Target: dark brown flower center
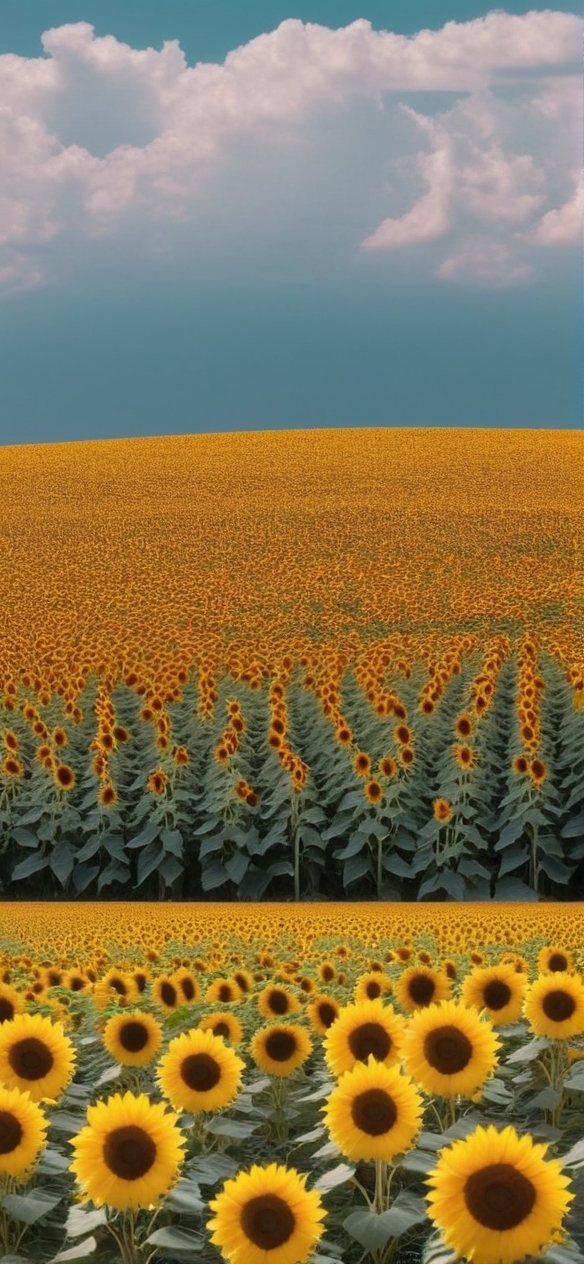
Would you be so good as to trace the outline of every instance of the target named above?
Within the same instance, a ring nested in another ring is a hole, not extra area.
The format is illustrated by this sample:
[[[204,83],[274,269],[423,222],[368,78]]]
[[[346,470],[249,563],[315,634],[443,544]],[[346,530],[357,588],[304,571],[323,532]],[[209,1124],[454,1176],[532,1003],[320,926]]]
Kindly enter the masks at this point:
[[[190,978],[186,977],[180,981],[180,986],[184,996],[187,1001],[193,1001],[195,994],[195,986],[193,981]]]
[[[114,977],[109,980],[109,985],[118,995],[125,996],[127,992],[127,989],[124,981],[116,977]]]
[[[165,981],[161,984],[160,991],[160,995],[161,999],[166,1006],[170,1008],[176,1006],[177,1000],[177,994],[174,985],[167,981]]]
[[[0,997],[0,1023],[12,1020],[15,1012],[13,1003],[7,997]]]
[[[277,1249],[289,1240],[293,1233],[296,1222],[293,1212],[287,1203],[275,1194],[263,1194],[249,1200],[242,1209],[240,1222],[243,1232],[258,1250],[268,1251]]]
[[[230,1030],[228,1025],[225,1021],[220,1021],[213,1026],[213,1034],[217,1036],[221,1036],[229,1040],[230,1034]]]
[[[378,1136],[383,1135],[390,1131],[397,1119],[397,1110],[394,1102],[390,1095],[384,1090],[379,1088],[372,1088],[356,1096],[351,1106],[351,1115],[353,1123],[363,1132],[371,1136]]]
[[[180,1074],[183,1081],[191,1090],[198,1092],[208,1092],[218,1083],[221,1077],[221,1068],[214,1058],[203,1052],[190,1055],[183,1059],[180,1068]]]
[[[125,1125],[111,1131],[105,1140],[102,1153],[105,1164],[116,1177],[123,1180],[132,1181],[142,1177],[151,1169],[156,1157],[156,1146],[151,1136],[143,1129],[135,1125]]]
[[[218,999],[222,1003],[230,1003],[232,1000],[232,990],[229,984],[225,983],[219,987]]]
[[[417,1006],[427,1006],[431,1001],[436,989],[436,983],[428,974],[420,973],[412,977],[408,985],[408,991],[411,998]]]
[[[326,1001],[318,1004],[318,1013],[321,1023],[328,1029],[337,1018],[337,1011],[333,1005]]]
[[[550,957],[548,961],[548,970],[551,972],[559,972],[566,971],[568,967],[568,960],[561,952],[555,952]]]
[[[531,1181],[511,1164],[495,1163],[484,1167],[471,1174],[466,1180],[464,1188],[464,1199],[469,1212],[479,1224],[492,1231],[506,1231],[516,1228],[528,1217],[535,1203],[536,1191]]]
[[[500,979],[491,979],[485,986],[483,992],[483,998],[485,1006],[494,1011],[502,1009],[508,1004],[512,997],[512,993],[510,988],[507,983]]]
[[[48,1075],[53,1066],[54,1060],[51,1052],[44,1042],[35,1037],[29,1037],[16,1042],[8,1051],[8,1060],[13,1071],[19,1078],[34,1082]]]
[[[270,1009],[273,1013],[281,1015],[288,1012],[289,1001],[286,993],[278,989],[272,989],[268,995],[267,1002]]]
[[[390,1034],[382,1024],[375,1022],[364,1022],[357,1027],[348,1035],[348,1045],[351,1053],[356,1060],[366,1062],[370,1053],[378,1061],[384,1061],[392,1048],[392,1040]]]
[[[466,1067],[471,1058],[473,1050],[471,1042],[465,1034],[455,1026],[446,1024],[427,1033],[424,1042],[424,1055],[428,1063],[442,1075],[451,1075],[459,1073]]]
[[[572,1016],[576,1008],[576,1002],[572,995],[562,989],[554,989],[545,994],[542,1001],[542,1008],[547,1018],[554,1022],[559,1023],[566,1021]]]
[[[273,1061],[284,1062],[293,1056],[297,1049],[297,1042],[293,1032],[285,1030],[270,1032],[265,1039],[265,1052]]]
[[[15,1115],[8,1111],[0,1111],[0,1155],[8,1154],[14,1151],[22,1139],[23,1135],[23,1131],[21,1123]]]
[[[369,999],[377,999],[381,994],[381,985],[375,980],[369,980],[366,985],[366,994]]]
[[[127,1052],[136,1053],[141,1051],[148,1044],[148,1031],[145,1025],[138,1020],[124,1022],[119,1032],[119,1039],[122,1046]]]

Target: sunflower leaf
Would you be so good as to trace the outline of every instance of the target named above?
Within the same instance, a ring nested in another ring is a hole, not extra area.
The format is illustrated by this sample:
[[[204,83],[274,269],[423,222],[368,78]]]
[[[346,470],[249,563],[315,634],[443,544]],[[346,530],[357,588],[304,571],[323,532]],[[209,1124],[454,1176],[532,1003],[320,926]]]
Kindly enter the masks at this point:
[[[95,1237],[91,1236],[67,1249],[60,1252],[52,1258],[49,1264],[65,1264],[66,1261],[74,1261],[86,1258],[96,1250],[97,1244]],[[3,1258],[7,1261],[7,1256]]]
[[[42,1189],[38,1188],[25,1195],[9,1194],[3,1198],[3,1208],[18,1221],[30,1226],[53,1210],[62,1199],[63,1193],[53,1195]]]
[[[91,1210],[86,1210],[82,1207],[78,1206],[71,1206],[65,1225],[66,1232],[68,1237],[75,1238],[91,1231],[101,1225],[106,1223],[106,1212],[105,1207],[98,1208]]]
[[[322,1174],[314,1184],[313,1188],[323,1192],[325,1192],[349,1180],[354,1175],[355,1169],[344,1163],[340,1163],[334,1168]]]
[[[235,1139],[243,1139],[252,1135],[258,1128],[260,1121],[253,1123],[226,1118],[216,1118],[209,1122],[207,1126],[208,1132],[219,1136],[223,1136]]]
[[[174,1253],[180,1254],[184,1253],[192,1257],[191,1253],[196,1249],[200,1249],[203,1245],[203,1238],[194,1231],[176,1226],[165,1226],[156,1230],[146,1239],[146,1243],[169,1249]]]

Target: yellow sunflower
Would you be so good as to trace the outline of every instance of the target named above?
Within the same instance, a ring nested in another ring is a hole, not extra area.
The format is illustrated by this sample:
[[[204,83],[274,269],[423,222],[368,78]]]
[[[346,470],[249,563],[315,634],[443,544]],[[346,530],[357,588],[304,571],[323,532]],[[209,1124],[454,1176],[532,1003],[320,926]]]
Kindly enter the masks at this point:
[[[185,1143],[175,1115],[167,1112],[166,1103],[152,1103],[145,1094],[136,1096],[127,1091],[124,1096],[116,1095],[87,1108],[88,1124],[70,1141],[76,1155],[69,1167],[77,1179],[82,1198],[92,1200],[97,1206],[106,1205],[119,1210],[153,1207],[175,1185],[183,1157],[182,1148]]]
[[[300,1011],[301,1003],[295,995],[283,986],[271,984],[258,993],[256,1000],[259,1013],[266,1018],[280,1018],[288,1014]]]
[[[257,1030],[250,1043],[250,1053],[257,1066],[266,1073],[280,1077],[288,1076],[309,1057],[313,1047],[307,1032],[300,1024],[284,1023],[271,1023]]]
[[[353,994],[356,1002],[379,998],[390,993],[392,989],[392,981],[385,973],[377,971],[368,971],[357,979]]]
[[[500,1043],[488,1018],[480,1016],[477,1010],[456,1001],[444,1001],[419,1010],[411,1016],[404,1038],[404,1060],[409,1073],[428,1093],[449,1096],[460,1094],[471,1096],[478,1091],[495,1069],[497,1052]]]
[[[241,989],[234,978],[217,978],[207,988],[205,995],[205,1000],[211,1004],[232,1004],[240,1000],[242,995]]]
[[[356,1062],[366,1062],[370,1053],[378,1061],[390,1065],[398,1061],[401,1055],[406,1024],[404,1018],[395,1012],[391,1006],[383,1004],[379,999],[345,1005],[341,1008],[337,1018],[328,1029],[324,1038],[324,1056],[329,1070],[337,1078],[344,1072],[352,1069]]]
[[[441,1149],[437,1163],[426,1179],[432,1190],[427,1196],[430,1206],[428,1214],[440,1230],[446,1245],[455,1250],[458,1257],[480,1264],[514,1264],[528,1256],[539,1257],[552,1242],[562,1240],[560,1225],[574,1195],[566,1190],[570,1180],[562,1173],[560,1160],[545,1160],[547,1145],[534,1143],[529,1135],[519,1136],[511,1125],[499,1132],[493,1125],[477,1127],[472,1134]]]
[[[200,1000],[201,996],[201,988],[199,980],[196,977],[188,968],[184,967],[174,973],[172,977],[172,981],[177,989],[179,996],[181,1005],[188,1004],[194,1004]]]
[[[537,968],[540,973],[559,972],[572,972],[574,968],[574,958],[572,953],[561,946],[557,945],[545,946],[540,950],[537,959]]]
[[[324,1035],[332,1024],[337,1018],[340,1011],[340,1006],[336,999],[331,996],[318,993],[306,1007],[306,1013],[313,1028],[319,1035]]]
[[[10,1089],[0,1086],[0,1174],[7,1175],[23,1180],[30,1174],[45,1143],[48,1124],[40,1107],[36,1102],[32,1101],[28,1092],[22,1092],[17,1088]]]
[[[584,984],[579,976],[560,971],[540,975],[528,988],[526,993],[523,1012],[535,1036],[546,1036],[553,1039],[564,1039],[573,1037],[584,1033]]]
[[[451,981],[445,973],[420,965],[414,965],[403,971],[396,981],[394,989],[396,998],[405,1010],[411,1012],[435,1003],[448,999],[451,991]]]
[[[155,1018],[149,1014],[138,1010],[125,1012],[111,1017],[106,1024],[103,1035],[103,1043],[111,1055],[120,1065],[135,1066],[144,1066],[151,1062],[157,1053],[162,1043],[162,1028]]]
[[[48,1018],[38,1014],[21,1013],[11,1020],[0,1025],[0,1083],[10,1088],[16,1088],[29,1093],[32,1101],[56,1100],[71,1079],[75,1064],[75,1052],[73,1044],[65,1034],[61,1023],[52,1023]]]
[[[199,1030],[209,1030],[215,1035],[234,1045],[240,1044],[243,1037],[243,1028],[237,1017],[227,1011],[217,1011],[205,1015],[198,1025]]]
[[[378,1159],[387,1162],[409,1149],[421,1125],[423,1110],[422,1099],[411,1079],[402,1073],[397,1065],[389,1067],[378,1061],[370,1053],[366,1065],[358,1061],[353,1068],[342,1075],[323,1107],[326,1125],[332,1139],[347,1158],[358,1161]]]
[[[245,1064],[220,1036],[199,1028],[185,1032],[171,1041],[167,1051],[158,1064],[156,1079],[163,1094],[175,1108],[195,1113],[202,1111],[211,1112],[219,1110],[234,1100],[241,1085],[241,1075]]]
[[[139,996],[138,988],[134,978],[130,975],[124,973],[115,967],[111,967],[103,977],[96,982],[94,989],[94,999],[96,1006],[100,1009],[105,1009],[108,1004],[116,1003],[123,1006],[134,1003],[138,1000]]]
[[[152,981],[151,988],[152,999],[157,1006],[167,1014],[172,1013],[186,1003],[183,995],[175,979],[168,975],[162,975],[157,977]]]
[[[523,1003],[527,981],[525,976],[517,972],[512,964],[506,963],[488,967],[474,969],[464,978],[459,999],[466,1005],[474,1006],[478,1009],[486,1008],[493,1023],[497,1025],[504,1025],[517,1021],[521,1016]]]
[[[10,1021],[18,1014],[23,1012],[25,1008],[25,1001],[21,993],[4,983],[0,983],[0,1024]]]
[[[226,1181],[218,1196],[208,1204],[214,1215],[207,1223],[213,1245],[217,1246],[228,1264],[303,1264],[307,1264],[323,1231],[322,1221],[326,1214],[317,1191],[306,1191],[306,1175],[273,1163],[264,1168],[254,1164],[249,1172],[240,1171],[237,1176]]]

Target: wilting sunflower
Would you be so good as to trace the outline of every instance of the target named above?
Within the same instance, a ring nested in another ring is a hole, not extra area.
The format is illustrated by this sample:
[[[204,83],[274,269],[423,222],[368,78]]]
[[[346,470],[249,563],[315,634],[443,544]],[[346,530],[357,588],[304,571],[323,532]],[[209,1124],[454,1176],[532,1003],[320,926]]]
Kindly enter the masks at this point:
[[[8,985],[0,982],[0,1024],[10,1021],[18,1014],[23,1012],[25,1008],[25,1003],[23,995]]]
[[[156,1078],[162,1093],[171,1103],[174,1108],[196,1113],[201,1111],[212,1112],[221,1109],[233,1101],[241,1085],[241,1075],[245,1064],[220,1036],[199,1028],[184,1032],[170,1042],[168,1049],[158,1064]]]
[[[325,1060],[330,1071],[337,1078],[346,1071],[351,1070],[357,1061],[366,1063],[370,1053],[377,1060],[389,1066],[398,1061],[402,1051],[406,1021],[389,1006],[376,999],[347,1005],[342,1007],[337,1018],[328,1029],[323,1041]]]
[[[83,1198],[92,1200],[97,1206],[106,1205],[119,1210],[153,1207],[175,1184],[183,1157],[184,1138],[177,1125],[177,1116],[167,1112],[166,1103],[152,1103],[145,1094],[136,1096],[127,1091],[124,1096],[116,1095],[87,1108],[88,1124],[70,1141],[76,1155],[69,1167],[77,1179]]]
[[[471,1096],[478,1091],[495,1069],[499,1042],[489,1019],[481,1017],[475,1009],[455,1001],[445,1001],[417,1011],[410,1019],[405,1035],[403,1056],[408,1072],[428,1093],[451,1097],[460,1094]]]
[[[573,975],[567,972],[553,972],[540,975],[528,988],[526,993],[523,1012],[535,1036],[546,1036],[553,1039],[566,1039],[584,1033],[584,984],[578,975]]]
[[[22,1013],[0,1026],[0,1082],[7,1087],[30,1093],[31,1101],[56,1100],[72,1077],[75,1064],[75,1051],[72,1043],[65,1034],[61,1023],[52,1023],[48,1018],[38,1014]]]
[[[404,970],[396,982],[394,989],[396,998],[404,1009],[411,1012],[449,998],[451,990],[451,981],[444,973],[421,965],[416,965]]]
[[[529,1135],[519,1136],[511,1125],[499,1131],[492,1125],[477,1127],[472,1134],[440,1149],[438,1162],[426,1179],[432,1190],[427,1196],[430,1206],[428,1214],[440,1230],[446,1244],[456,1251],[457,1257],[471,1260],[473,1264],[512,1264],[529,1256],[539,1257],[551,1242],[561,1240],[560,1225],[574,1195],[566,1190],[570,1179],[562,1173],[560,1160],[545,1160],[547,1145],[534,1143]]]
[[[229,1264],[298,1264],[307,1264],[323,1231],[321,1223],[326,1214],[317,1191],[306,1191],[306,1175],[273,1163],[266,1167],[252,1166],[250,1172],[240,1171],[237,1176],[226,1181],[218,1196],[208,1204],[214,1215],[207,1223],[213,1245],[217,1246]]]
[[[574,968],[574,958],[572,953],[561,946],[557,945],[544,946],[540,951],[537,957],[537,966],[540,973],[557,972],[572,972]]]
[[[297,1012],[301,1009],[301,1004],[295,995],[284,987],[271,984],[259,992],[256,999],[259,1013],[266,1018],[279,1018],[290,1013]]]
[[[162,1028],[153,1016],[143,1011],[126,1011],[121,1014],[112,1016],[106,1024],[103,1035],[103,1043],[110,1054],[120,1065],[135,1066],[144,1066],[151,1062],[157,1053],[162,1043]]]
[[[313,1046],[306,1030],[298,1024],[278,1023],[272,1023],[255,1031],[249,1047],[251,1056],[258,1067],[267,1074],[282,1077],[288,1076],[310,1056]]]
[[[210,1030],[216,1037],[221,1037],[226,1041],[235,1045],[241,1042],[243,1035],[243,1028],[237,1017],[228,1011],[219,1011],[206,1014],[198,1025],[199,1030]]]
[[[358,977],[354,990],[354,998],[356,1002],[378,998],[391,992],[392,988],[392,981],[385,973],[376,971],[370,971]]]
[[[29,1175],[45,1142],[48,1124],[42,1111],[38,1104],[32,1101],[28,1092],[22,1092],[17,1088],[10,1089],[0,1086],[0,1174],[7,1175],[23,1180]]]
[[[464,978],[459,999],[465,1004],[479,1009],[486,1008],[493,1023],[497,1025],[504,1025],[517,1021],[521,1015],[527,981],[524,975],[518,973],[510,963],[502,963],[494,966],[474,969]]]
[[[306,1013],[313,1028],[317,1033],[324,1035],[338,1016],[340,1009],[339,1003],[333,997],[318,993],[306,1007]]]
[[[420,1128],[423,1114],[423,1101],[412,1080],[401,1072],[397,1065],[389,1067],[378,1061],[370,1054],[366,1064],[358,1062],[351,1071],[344,1073],[323,1107],[326,1125],[332,1139],[346,1157],[355,1160],[382,1160],[388,1162],[398,1155],[409,1149]]]

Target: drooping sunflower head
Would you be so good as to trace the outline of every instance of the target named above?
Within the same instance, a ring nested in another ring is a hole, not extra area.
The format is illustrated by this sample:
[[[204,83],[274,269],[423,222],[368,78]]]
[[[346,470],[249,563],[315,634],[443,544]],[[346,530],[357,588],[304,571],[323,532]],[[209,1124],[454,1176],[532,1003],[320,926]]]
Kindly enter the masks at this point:
[[[299,1024],[273,1022],[257,1030],[250,1043],[250,1053],[255,1063],[265,1073],[285,1078],[304,1063],[311,1054],[313,1045],[304,1027]]]
[[[30,1174],[45,1143],[48,1124],[40,1107],[36,1102],[32,1101],[29,1093],[0,1086],[0,1174],[11,1176],[21,1180],[26,1179]]]
[[[336,1077],[353,1068],[356,1062],[366,1063],[370,1053],[377,1060],[389,1066],[398,1061],[402,1050],[405,1027],[405,1020],[388,1005],[384,1005],[379,998],[346,1005],[340,1009],[338,1016],[328,1029],[324,1038],[324,1056],[329,1070]]]
[[[198,1028],[183,1033],[170,1042],[168,1049],[158,1064],[156,1078],[162,1093],[171,1103],[174,1108],[196,1113],[201,1111],[212,1112],[221,1109],[233,1100],[239,1091],[244,1063],[222,1038],[211,1031]]]
[[[106,1024],[103,1035],[103,1041],[106,1048],[111,1055],[119,1064],[129,1066],[144,1066],[151,1062],[156,1055],[162,1043],[162,1028],[153,1016],[143,1011],[126,1011],[111,1017]]]
[[[357,1062],[353,1068],[342,1075],[323,1107],[325,1122],[332,1139],[346,1157],[356,1161],[378,1159],[388,1162],[409,1149],[420,1127],[423,1111],[422,1099],[411,1079],[402,1073],[397,1065],[389,1067],[378,1061],[370,1054],[366,1064]]]
[[[106,1205],[121,1211],[154,1207],[176,1182],[182,1161],[184,1141],[176,1116],[168,1112],[165,1103],[152,1103],[145,1094],[137,1096],[127,1092],[123,1095],[116,1095],[87,1108],[88,1124],[70,1141],[76,1155],[70,1167],[77,1180],[82,1197],[92,1200],[97,1206]]]
[[[562,1173],[560,1160],[545,1160],[547,1145],[535,1143],[529,1135],[519,1136],[512,1126],[499,1131],[492,1125],[477,1127],[472,1134],[441,1149],[437,1163],[426,1179],[432,1190],[427,1196],[430,1217],[440,1230],[446,1245],[454,1249],[458,1258],[472,1259],[473,1264],[511,1264],[533,1256],[539,1257],[552,1242],[561,1240],[561,1224],[574,1195],[567,1190],[569,1179]]]
[[[211,1242],[220,1249],[225,1260],[241,1264],[286,1264],[307,1264],[323,1231],[322,1221],[326,1214],[317,1191],[306,1191],[306,1176],[272,1162],[267,1168],[253,1165],[249,1172],[242,1171],[225,1183],[220,1194],[208,1204],[214,1215],[206,1224],[211,1233]]]
[[[444,972],[420,965],[415,965],[404,970],[396,981],[394,990],[397,999],[406,1011],[411,1012],[429,1005],[449,998],[451,990],[451,982]]]
[[[539,975],[526,991],[523,1012],[535,1036],[545,1036],[552,1039],[570,1039],[577,1035],[584,1033],[584,984],[579,976],[565,971],[557,971]]]
[[[428,1093],[451,1097],[458,1094],[473,1096],[495,1069],[499,1043],[489,1019],[481,1017],[476,1009],[456,1001],[444,1001],[415,1012],[410,1018],[404,1040],[404,1058],[409,1073]]]
[[[75,1053],[73,1044],[65,1034],[61,1023],[53,1023],[47,1018],[39,1014],[30,1014],[25,1012],[0,1025],[0,1084],[29,1093],[32,1101],[57,1100],[72,1077],[75,1064]]]
[[[500,1026],[517,1021],[521,1015],[527,981],[525,976],[517,972],[511,963],[501,963],[495,966],[474,969],[464,979],[461,990],[460,997],[464,1004],[481,1009],[486,1008],[493,1023]]]

